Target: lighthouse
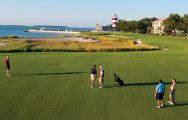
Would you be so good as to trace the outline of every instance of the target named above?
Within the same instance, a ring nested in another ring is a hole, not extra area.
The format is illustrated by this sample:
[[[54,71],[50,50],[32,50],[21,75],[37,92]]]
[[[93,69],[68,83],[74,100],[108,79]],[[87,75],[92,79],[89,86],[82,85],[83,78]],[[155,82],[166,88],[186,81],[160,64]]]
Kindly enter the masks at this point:
[[[116,14],[112,17],[112,26],[113,30],[116,30],[117,26],[117,24],[118,18]]]

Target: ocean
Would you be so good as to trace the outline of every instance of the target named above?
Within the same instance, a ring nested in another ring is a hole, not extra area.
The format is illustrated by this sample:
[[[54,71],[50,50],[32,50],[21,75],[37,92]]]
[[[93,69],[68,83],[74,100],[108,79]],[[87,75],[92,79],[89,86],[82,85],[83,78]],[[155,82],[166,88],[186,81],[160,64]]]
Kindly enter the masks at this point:
[[[77,27],[73,28],[64,26],[28,26],[12,25],[0,25],[0,37],[12,36],[25,37],[51,37],[60,36],[63,34],[47,33],[40,33],[24,32],[27,30],[31,29],[40,30],[42,28],[48,30],[71,30],[75,31],[74,30],[78,31],[87,30],[93,30],[93,28],[75,28]]]

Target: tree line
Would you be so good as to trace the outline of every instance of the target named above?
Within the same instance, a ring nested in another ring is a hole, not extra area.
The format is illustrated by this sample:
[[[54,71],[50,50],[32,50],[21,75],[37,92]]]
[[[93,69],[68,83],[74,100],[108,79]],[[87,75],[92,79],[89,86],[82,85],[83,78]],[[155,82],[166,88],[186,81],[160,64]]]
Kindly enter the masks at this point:
[[[165,25],[165,29],[164,32],[169,35],[172,34],[176,34],[177,32],[181,32],[183,34],[187,34],[188,32],[188,15],[186,14],[183,16],[182,17],[178,14],[170,14],[168,18],[165,20],[163,24]]]
[[[125,32],[129,32],[145,34],[151,34],[152,29],[153,31],[152,22],[154,21],[158,19],[159,18],[154,17],[152,18],[145,18],[138,20],[133,20],[129,21],[123,20],[120,19],[117,24],[117,30],[120,31]],[[178,15],[180,14],[170,14],[169,17],[164,20],[163,24],[165,27],[164,34],[169,35],[173,35],[175,33],[180,32],[185,35],[186,34],[188,33],[188,15],[186,14],[183,16]]]

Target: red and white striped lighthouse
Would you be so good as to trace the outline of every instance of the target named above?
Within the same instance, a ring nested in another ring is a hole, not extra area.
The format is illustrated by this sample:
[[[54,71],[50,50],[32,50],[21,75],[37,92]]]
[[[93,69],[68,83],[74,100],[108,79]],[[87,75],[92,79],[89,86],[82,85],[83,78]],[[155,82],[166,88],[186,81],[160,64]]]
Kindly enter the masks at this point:
[[[115,29],[116,29],[117,25],[118,18],[116,14],[115,14],[113,18],[112,16],[112,28]]]

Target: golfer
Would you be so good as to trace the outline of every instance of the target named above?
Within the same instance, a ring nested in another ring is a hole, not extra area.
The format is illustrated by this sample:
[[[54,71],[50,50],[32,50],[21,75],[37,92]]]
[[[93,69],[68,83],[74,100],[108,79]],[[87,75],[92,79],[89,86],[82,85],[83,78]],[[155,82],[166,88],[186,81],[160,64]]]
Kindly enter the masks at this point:
[[[7,76],[11,77],[9,76],[11,76],[10,71],[10,61],[8,56],[7,56],[4,62],[6,66],[7,72]]]
[[[163,99],[165,91],[165,85],[162,80],[161,78],[159,81],[159,83],[156,88],[155,92],[155,96],[157,101],[157,108],[161,108],[164,107],[164,100]]]
[[[99,76],[99,81],[100,87],[98,88],[103,88],[104,86],[104,68],[102,64],[99,68],[100,69]]]
[[[94,83],[97,77],[97,74],[96,65],[93,65],[93,68],[90,69],[90,74],[91,72],[90,79],[90,85],[92,89],[94,87]]]
[[[170,92],[169,97],[170,101],[168,103],[171,105],[175,105],[175,99],[176,85],[176,79],[174,79],[176,78],[172,79],[172,84],[170,88]]]

